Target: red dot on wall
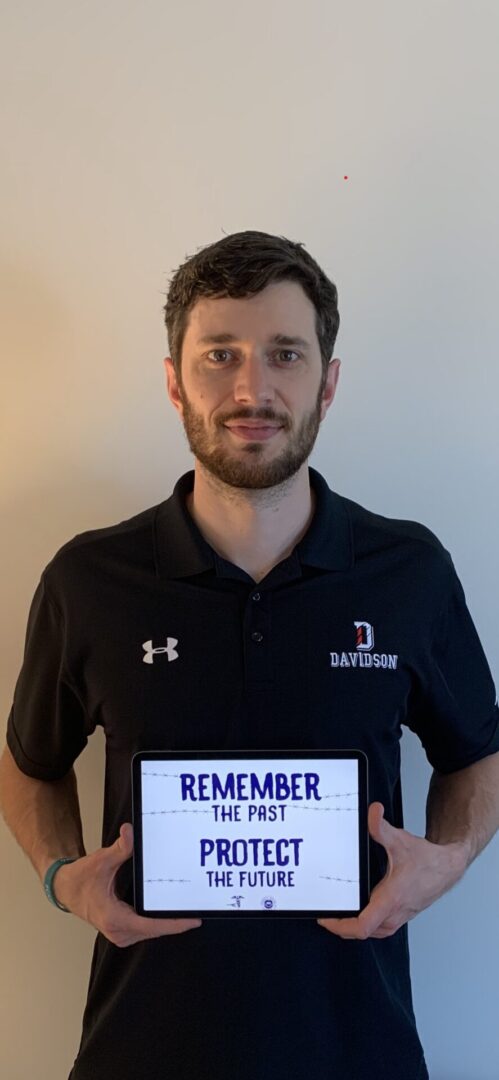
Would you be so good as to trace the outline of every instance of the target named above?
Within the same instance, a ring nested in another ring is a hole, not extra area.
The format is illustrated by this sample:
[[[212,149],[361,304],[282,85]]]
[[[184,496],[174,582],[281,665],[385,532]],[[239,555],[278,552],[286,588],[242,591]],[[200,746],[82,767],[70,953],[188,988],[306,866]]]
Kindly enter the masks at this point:
[[[348,176],[344,176],[345,181],[347,178],[348,180]]]

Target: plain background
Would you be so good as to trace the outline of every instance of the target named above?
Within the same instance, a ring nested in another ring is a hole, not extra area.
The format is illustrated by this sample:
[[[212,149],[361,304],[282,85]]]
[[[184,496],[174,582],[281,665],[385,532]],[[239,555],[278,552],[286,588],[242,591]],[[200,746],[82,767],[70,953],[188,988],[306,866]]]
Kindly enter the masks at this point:
[[[499,132],[498,9],[497,0],[345,1],[214,2],[18,0],[3,5],[1,73],[2,175],[1,329],[4,337],[2,408],[2,604],[1,693],[5,724],[22,658],[28,608],[41,572],[60,546],[78,532],[115,523],[163,500],[192,461],[179,419],[166,397],[162,359],[168,352],[162,310],[170,276],[187,256],[230,233],[252,228],[302,241],[338,287],[341,324],[334,355],[342,359],[339,388],[311,459],[335,490],[384,515],[424,522],[450,549],[495,680],[498,676],[497,339]],[[433,1080],[498,1080],[499,845],[497,836],[454,889],[410,924],[415,1012]],[[2,822],[0,833],[3,1009],[0,1072],[11,1080],[64,1080],[78,1049],[95,930],[48,905],[36,874]],[[76,764],[87,852],[100,846],[104,740],[99,729]],[[418,740],[409,733],[402,740],[406,827],[421,836],[430,769]]]

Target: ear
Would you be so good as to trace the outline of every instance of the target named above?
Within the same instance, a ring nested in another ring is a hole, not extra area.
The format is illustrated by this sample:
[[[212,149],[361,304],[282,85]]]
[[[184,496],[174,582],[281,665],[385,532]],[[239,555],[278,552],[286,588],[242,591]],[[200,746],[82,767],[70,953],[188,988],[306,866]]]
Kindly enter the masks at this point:
[[[321,421],[325,418],[327,412],[334,398],[339,377],[339,373],[341,361],[338,357],[329,364],[326,383],[324,388],[321,406],[321,413],[320,417]]]
[[[170,399],[182,418],[183,418],[183,406],[179,381],[177,377],[171,357],[167,357],[163,360],[165,367],[167,391]]]

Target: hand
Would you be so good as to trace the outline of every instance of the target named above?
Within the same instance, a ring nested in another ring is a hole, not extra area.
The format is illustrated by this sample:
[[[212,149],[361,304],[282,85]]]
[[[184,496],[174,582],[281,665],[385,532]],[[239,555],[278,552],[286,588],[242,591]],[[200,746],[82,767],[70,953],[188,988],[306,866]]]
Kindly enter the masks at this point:
[[[119,838],[111,846],[101,848],[89,855],[82,856],[75,861],[61,866],[54,879],[54,892],[58,901],[73,913],[92,925],[114,944],[120,947],[126,947],[139,941],[164,935],[183,933],[202,924],[202,919],[175,918],[169,919],[150,918],[138,915],[131,906],[117,898],[114,886],[114,880],[121,865],[131,857],[133,849],[133,827],[129,822],[121,825]]]
[[[371,837],[385,848],[388,856],[388,868],[384,878],[372,889],[370,901],[357,918],[324,918],[316,921],[331,932],[345,939],[385,938],[392,935],[404,924],[430,905],[458,881],[464,872],[465,866],[463,847],[459,842],[436,844],[414,835],[404,829],[394,827],[384,819],[384,806],[377,801],[368,807],[368,826]]]

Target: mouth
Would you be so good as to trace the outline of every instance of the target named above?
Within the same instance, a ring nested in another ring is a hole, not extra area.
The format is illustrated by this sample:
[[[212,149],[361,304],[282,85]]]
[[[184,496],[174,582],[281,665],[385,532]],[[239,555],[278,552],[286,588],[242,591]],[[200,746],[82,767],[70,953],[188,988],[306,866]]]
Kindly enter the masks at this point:
[[[264,441],[270,439],[281,429],[281,425],[269,425],[264,422],[258,423],[242,422],[238,424],[224,425],[232,434],[241,439],[248,441]]]

